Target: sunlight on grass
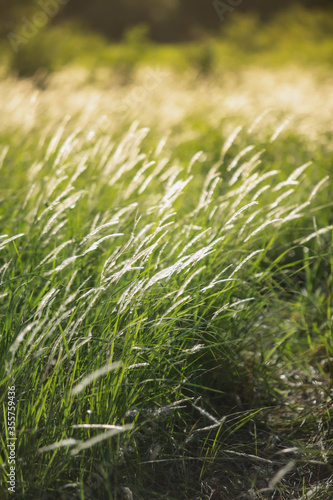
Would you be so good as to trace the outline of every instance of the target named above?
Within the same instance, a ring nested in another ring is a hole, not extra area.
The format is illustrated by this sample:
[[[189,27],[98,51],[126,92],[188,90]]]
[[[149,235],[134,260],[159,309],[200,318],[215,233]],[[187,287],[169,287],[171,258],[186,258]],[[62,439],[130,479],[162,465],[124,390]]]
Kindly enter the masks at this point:
[[[2,404],[6,405],[7,386],[16,385],[17,489],[26,498],[37,498],[42,490],[48,498],[58,498],[70,483],[75,498],[123,498],[128,489],[137,498],[208,498],[212,490],[234,499],[239,491],[258,499],[266,492],[301,495],[318,487],[323,499],[332,485],[329,463],[331,452],[331,384],[332,207],[330,170],[333,154],[331,142],[333,102],[330,75],[317,76],[303,68],[269,70],[251,68],[209,79],[190,72],[180,81],[173,69],[140,68],[126,87],[119,83],[111,72],[94,73],[72,67],[49,77],[43,90],[29,80],[3,79],[0,83],[2,118],[0,125],[0,288]],[[7,427],[1,439],[3,467],[8,460]],[[239,471],[248,463],[252,468],[247,478]]]

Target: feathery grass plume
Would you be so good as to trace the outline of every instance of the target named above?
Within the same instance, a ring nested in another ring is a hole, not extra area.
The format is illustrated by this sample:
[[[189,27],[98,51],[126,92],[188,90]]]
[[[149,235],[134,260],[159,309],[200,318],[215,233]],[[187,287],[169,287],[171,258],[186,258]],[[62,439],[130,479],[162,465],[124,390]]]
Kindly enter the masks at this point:
[[[185,281],[179,290],[175,297],[176,299],[181,295],[182,295],[187,287],[195,277],[203,271],[206,267],[207,266],[203,266],[193,272]]]
[[[141,195],[146,189],[151,182],[163,171],[164,167],[168,164],[169,160],[169,158],[162,158],[158,163],[157,161],[157,165],[153,172],[149,175],[147,177],[143,182],[138,191],[138,194]]]
[[[66,246],[71,244],[74,243],[74,240],[72,239],[65,242],[60,245],[55,249],[50,252],[38,265],[36,269],[37,269],[43,265],[43,264],[47,263],[52,260],[54,260],[57,256]]]
[[[286,127],[289,125],[290,121],[290,119],[285,119],[281,125],[276,129],[272,136],[270,140],[271,143],[275,141]]]
[[[240,236],[247,230],[247,226],[260,214],[262,213],[263,209],[264,208],[259,208],[259,209],[253,212],[246,220],[243,225],[240,229],[238,235]]]
[[[149,161],[151,162],[144,163],[142,167],[138,171],[133,178],[124,194],[124,198],[126,199],[138,188],[141,181],[142,181],[143,175],[150,167],[156,164],[156,161]]]
[[[228,184],[231,186],[235,184],[241,176],[244,179],[248,177],[253,170],[259,165],[261,164],[260,156],[261,156],[264,151],[265,150],[261,151],[252,156],[250,160],[240,165],[234,173]]]
[[[244,242],[247,242],[251,238],[257,234],[269,225],[274,224],[281,221],[283,219],[274,219],[266,221],[249,234],[244,240]]]
[[[279,206],[279,205],[282,201],[293,193],[294,193],[295,190],[293,189],[291,189],[281,194],[274,202],[270,204],[270,208],[275,208]]]
[[[159,216],[169,208],[171,208],[173,204],[183,191],[185,187],[189,184],[193,177],[189,177],[189,178],[183,181],[180,180],[170,184],[167,188],[166,192],[160,203]]]
[[[24,233],[20,233],[5,240],[1,242],[0,243],[0,251],[6,247],[7,244],[11,242],[16,240],[21,237],[24,236]],[[2,235],[2,238],[6,238],[8,236],[6,235]]]
[[[254,200],[255,202],[266,190],[271,188],[271,185],[264,185],[254,194],[252,199],[251,200],[251,204]]]
[[[45,161],[48,161],[53,153],[55,152],[60,142],[62,136],[65,130],[66,126],[70,120],[71,119],[70,115],[66,115],[53,136],[49,144],[45,157]]]
[[[3,265],[0,269],[0,278],[1,282],[0,283],[4,280],[5,275],[10,266],[12,262],[12,259],[11,259]],[[3,236],[6,237],[7,237],[7,235]],[[0,238],[1,240],[1,235]]]
[[[291,211],[283,220],[284,222],[299,218],[303,216],[304,215],[300,213],[302,210],[310,205],[310,202],[308,201],[298,206],[292,210]]]
[[[231,134],[227,138],[222,148],[220,157],[222,161],[223,160],[226,154],[232,145],[239,134],[241,132],[242,128],[241,126],[237,126]]]
[[[229,281],[244,265],[244,264],[254,256],[261,253],[265,251],[264,249],[259,249],[261,250],[257,250],[251,253],[244,259],[241,262],[228,277]]]
[[[200,151],[196,152],[190,161],[186,171],[186,174],[189,175],[192,169],[192,168],[196,162],[205,157],[205,155],[203,151]]]
[[[16,337],[14,341],[11,345],[9,349],[10,357],[10,361],[6,360],[5,364],[5,368],[7,372],[8,375],[10,375],[12,370],[13,364],[15,357],[16,353],[19,349],[20,345],[24,340],[26,335],[36,326],[37,322],[37,321],[31,323],[24,328]]]
[[[284,181],[278,184],[273,188],[273,192],[280,190],[283,187],[291,185],[297,185],[298,183],[297,179],[308,167],[312,165],[312,162],[307,162],[307,163],[295,169],[285,182]]]
[[[227,171],[230,171],[237,167],[238,164],[240,160],[241,159],[249,152],[253,150],[255,146],[253,145],[249,145],[251,146],[247,146],[240,151],[235,157],[232,161],[227,168]]]
[[[257,126],[260,124],[265,117],[266,116],[272,111],[272,108],[271,108],[264,110],[258,117],[257,116],[248,130],[248,134],[252,134]]]
[[[333,225],[332,225],[325,228],[320,229],[309,235],[307,237],[296,240],[295,243],[299,243],[301,245],[307,243],[313,239],[318,237],[320,235],[325,234],[333,230]]]
[[[37,318],[40,318],[43,313],[45,306],[48,305],[53,302],[56,296],[59,292],[59,288],[51,288],[47,294],[43,297],[38,305],[37,309],[35,314]]]
[[[114,428],[108,431],[83,442],[79,442],[71,451],[71,455],[75,455],[83,450],[88,449],[116,435],[123,433],[132,429],[134,427],[130,424],[126,424],[122,426],[114,426]]]
[[[68,209],[73,210],[76,205],[83,195],[86,195],[86,192],[82,190],[70,196],[63,201],[59,203],[58,207],[55,209],[54,213],[46,223],[41,233],[41,237],[48,233],[52,227],[59,217],[63,215]]]
[[[316,196],[322,186],[329,180],[329,176],[325,176],[322,180],[318,182],[318,183],[313,189],[310,195],[309,200],[310,202]]]
[[[157,325],[159,325],[163,323],[164,319],[168,318],[168,317],[174,309],[175,309],[184,302],[192,298],[190,297],[192,296],[188,295],[187,296],[180,299],[169,308],[161,317],[157,322]]]
[[[83,254],[79,255],[75,255],[66,259],[54,269],[50,271],[44,273],[46,277],[47,276],[48,276],[63,270],[64,269],[71,264],[72,264],[79,258],[83,256]]]
[[[246,302],[249,302],[255,300],[254,298],[248,298],[246,299],[239,300],[235,302],[234,301],[231,305],[229,302],[216,311],[212,317],[212,320],[216,319],[220,314],[223,311],[237,306]]]
[[[255,201],[252,201],[252,202],[246,205],[233,214],[232,216],[225,224],[226,227],[230,225],[231,222],[238,218],[238,216],[244,212],[244,211],[253,206],[257,205],[259,204]]]
[[[245,180],[244,181],[241,187],[236,190],[238,196],[234,202],[231,207],[234,211],[246,196],[257,186],[266,179],[270,177],[275,176],[279,173],[277,170],[273,170],[261,175],[257,173],[254,174]]]
[[[9,146],[8,145],[4,147],[1,152],[0,157],[0,169],[2,168],[4,161],[9,150]]]
[[[72,438],[68,438],[70,439],[64,439],[58,442],[53,443],[50,445],[44,446],[38,449],[38,453],[43,453],[53,451],[60,448],[65,447],[69,447],[77,445],[79,441]]]
[[[124,233],[115,233],[108,235],[101,238],[92,244],[91,245],[88,249],[83,252],[82,256],[84,256],[90,252],[91,252],[97,249],[102,242],[108,239],[124,235]]]
[[[85,389],[90,383],[107,374],[111,371],[113,371],[121,367],[123,363],[119,362],[115,362],[111,364],[103,367],[99,369],[87,376],[82,379],[72,390],[72,394],[73,396],[77,395]]]

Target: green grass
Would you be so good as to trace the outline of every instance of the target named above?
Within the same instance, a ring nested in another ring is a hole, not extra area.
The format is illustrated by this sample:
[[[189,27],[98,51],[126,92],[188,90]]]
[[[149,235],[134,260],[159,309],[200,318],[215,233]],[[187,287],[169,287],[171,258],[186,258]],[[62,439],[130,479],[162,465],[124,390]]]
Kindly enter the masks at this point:
[[[1,400],[3,431],[1,438],[1,496],[9,497],[5,477],[8,470],[7,387],[15,385],[16,421],[16,493],[10,498],[149,499],[268,498],[329,498],[332,494],[332,385],[332,181],[329,176],[333,159],[329,76],[324,72],[317,78],[302,69],[285,70],[248,70],[218,78],[184,77],[181,82],[170,69],[159,76],[159,83],[148,88],[143,82],[148,68],[134,74],[132,83],[124,87],[106,75],[97,82],[75,69],[53,75],[42,90],[32,82],[9,78],[0,82],[3,116],[0,127],[0,252]],[[260,121],[253,121],[272,106],[276,105]],[[283,130],[280,126],[288,116],[292,121]]]

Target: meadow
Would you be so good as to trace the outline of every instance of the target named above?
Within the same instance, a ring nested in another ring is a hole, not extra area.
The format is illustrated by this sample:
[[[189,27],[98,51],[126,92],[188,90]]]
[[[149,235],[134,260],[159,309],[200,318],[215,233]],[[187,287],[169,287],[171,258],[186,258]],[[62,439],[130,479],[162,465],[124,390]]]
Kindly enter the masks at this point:
[[[33,79],[19,78],[6,69],[0,81],[0,226],[1,422],[1,497],[22,499],[214,500],[225,499],[333,499],[332,450],[332,265],[332,167],[333,105],[331,69],[322,61],[304,65],[291,58],[288,65],[250,63],[224,69],[207,67],[206,52],[181,73],[177,65],[143,62],[132,70],[72,65]],[[16,475],[15,493],[8,492],[8,438],[15,435]],[[15,409],[15,434],[10,434],[7,412]],[[15,386],[15,398],[9,400],[8,388]]]

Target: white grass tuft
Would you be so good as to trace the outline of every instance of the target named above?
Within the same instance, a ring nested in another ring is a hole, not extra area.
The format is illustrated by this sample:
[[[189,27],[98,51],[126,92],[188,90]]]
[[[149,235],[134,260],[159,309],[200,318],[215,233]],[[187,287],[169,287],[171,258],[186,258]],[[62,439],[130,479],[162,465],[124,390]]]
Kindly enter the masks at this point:
[[[91,383],[95,381],[99,378],[109,373],[110,372],[122,367],[122,363],[120,362],[115,362],[111,364],[103,367],[97,370],[91,374],[83,378],[83,380],[73,388],[71,392],[73,396],[77,395],[81,392]]]

